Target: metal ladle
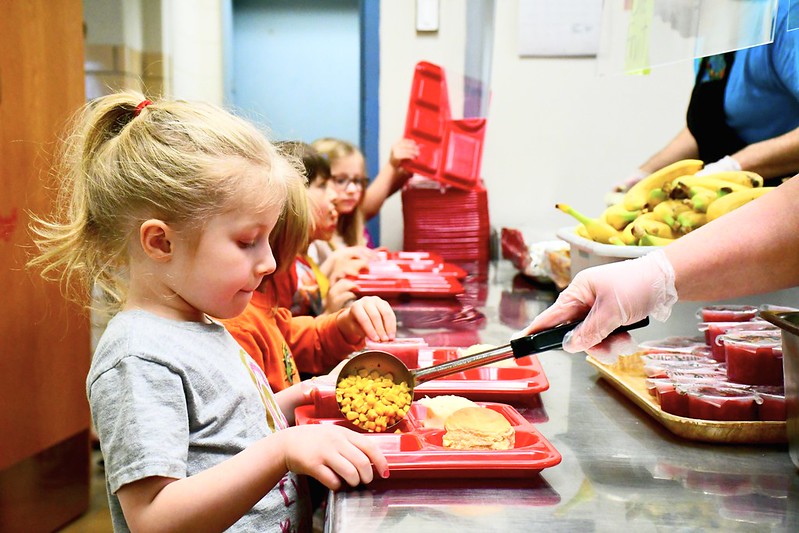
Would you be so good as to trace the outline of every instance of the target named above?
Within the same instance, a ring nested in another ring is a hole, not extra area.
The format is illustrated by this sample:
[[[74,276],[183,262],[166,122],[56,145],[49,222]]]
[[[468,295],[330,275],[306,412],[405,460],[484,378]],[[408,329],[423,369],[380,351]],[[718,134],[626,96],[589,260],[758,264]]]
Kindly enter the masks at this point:
[[[411,370],[401,360],[389,353],[377,350],[369,350],[361,352],[352,357],[341,369],[336,380],[336,387],[344,379],[365,369],[367,372],[376,371],[382,375],[392,373],[394,383],[407,382],[411,399],[417,385],[428,381],[510,358],[519,358],[546,351],[561,348],[565,334],[578,326],[582,321],[569,323],[511,340],[508,344],[428,367]],[[644,327],[649,324],[649,317],[632,324],[619,327],[610,334],[614,334]],[[388,430],[400,423],[401,419],[385,429]]]

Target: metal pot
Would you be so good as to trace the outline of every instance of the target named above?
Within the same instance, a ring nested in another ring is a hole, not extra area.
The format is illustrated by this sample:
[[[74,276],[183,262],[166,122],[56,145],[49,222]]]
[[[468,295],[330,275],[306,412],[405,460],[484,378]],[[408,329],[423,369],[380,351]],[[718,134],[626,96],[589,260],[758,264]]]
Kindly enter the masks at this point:
[[[799,470],[799,312],[783,312],[761,311],[759,316],[782,329],[783,363],[785,382],[785,393],[787,417],[787,431],[789,443],[789,451],[792,462]]]

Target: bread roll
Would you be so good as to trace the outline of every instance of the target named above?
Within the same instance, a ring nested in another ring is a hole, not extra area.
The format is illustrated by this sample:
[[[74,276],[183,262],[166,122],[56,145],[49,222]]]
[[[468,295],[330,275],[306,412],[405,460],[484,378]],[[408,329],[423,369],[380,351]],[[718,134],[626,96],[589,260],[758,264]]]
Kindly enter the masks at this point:
[[[456,411],[446,419],[445,426],[446,432],[443,437],[443,445],[447,448],[465,450],[505,450],[514,448],[515,438],[515,430],[503,415],[493,410],[479,406],[462,408]]]
[[[465,407],[477,407],[477,404],[463,397],[452,395],[443,395],[432,398],[426,397],[419,400],[416,402],[426,407],[427,413],[426,418],[422,421],[424,428],[432,428],[443,429],[445,420],[454,412]]]

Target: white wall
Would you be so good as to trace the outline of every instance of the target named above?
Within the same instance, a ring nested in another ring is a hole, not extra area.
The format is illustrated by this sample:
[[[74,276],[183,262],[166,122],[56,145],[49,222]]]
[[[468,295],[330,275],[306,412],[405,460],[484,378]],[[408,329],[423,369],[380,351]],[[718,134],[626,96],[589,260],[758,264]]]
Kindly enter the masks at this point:
[[[675,135],[684,124],[685,111],[693,81],[692,61],[654,68],[649,76],[625,76],[597,77],[595,58],[519,58],[517,52],[518,24],[518,0],[496,0],[492,93],[482,167],[488,193],[492,227],[537,227],[545,234],[574,223],[553,207],[556,202],[567,202],[593,216],[601,212],[605,193]],[[464,63],[464,0],[440,0],[440,31],[434,35],[414,32],[415,3],[381,0],[380,160],[386,162],[392,143],[402,135],[414,66],[420,59],[458,69]],[[381,213],[381,244],[393,249],[402,247],[402,215],[399,194],[387,201]]]
[[[167,63],[164,84],[165,93],[168,97],[189,100],[202,100],[221,106],[224,102],[223,35],[223,0],[162,0],[163,47],[164,59]]]

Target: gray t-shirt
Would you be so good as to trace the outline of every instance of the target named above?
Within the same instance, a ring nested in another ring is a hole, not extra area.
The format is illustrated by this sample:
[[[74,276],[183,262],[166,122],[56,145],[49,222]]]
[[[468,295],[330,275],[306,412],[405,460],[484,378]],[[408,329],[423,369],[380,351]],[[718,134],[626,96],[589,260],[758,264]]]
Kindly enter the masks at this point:
[[[231,457],[259,439],[287,426],[262,371],[221,325],[173,321],[142,311],[123,311],[111,320],[97,347],[87,379],[87,393],[105,461],[106,483],[115,531],[129,531],[115,492],[124,485],[150,476],[185,478],[207,469]],[[302,531],[311,528],[305,479],[290,472],[228,531]]]

